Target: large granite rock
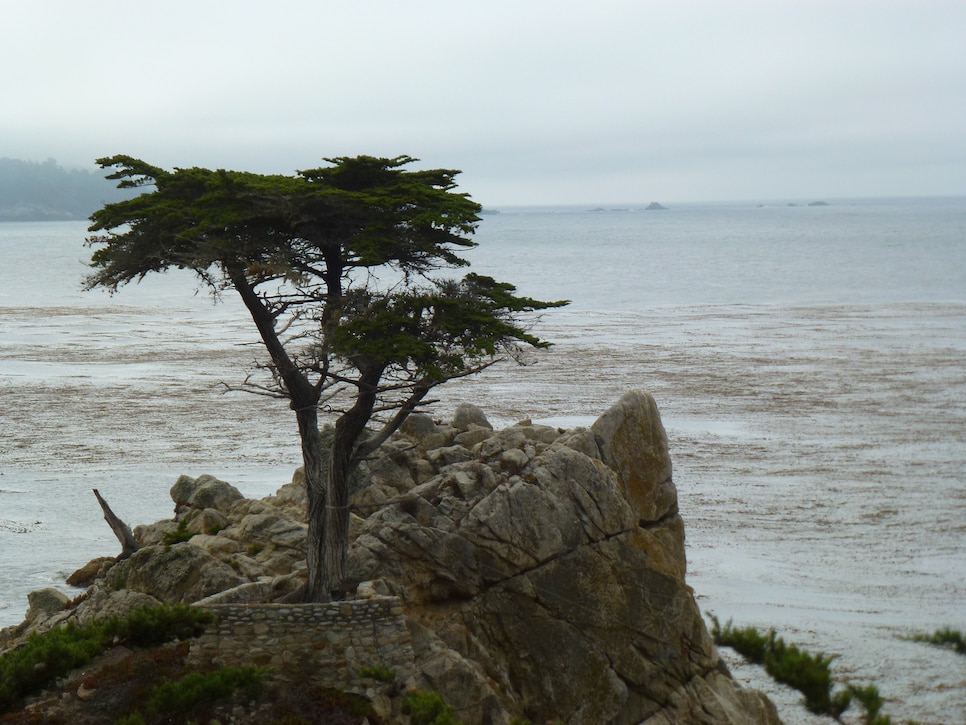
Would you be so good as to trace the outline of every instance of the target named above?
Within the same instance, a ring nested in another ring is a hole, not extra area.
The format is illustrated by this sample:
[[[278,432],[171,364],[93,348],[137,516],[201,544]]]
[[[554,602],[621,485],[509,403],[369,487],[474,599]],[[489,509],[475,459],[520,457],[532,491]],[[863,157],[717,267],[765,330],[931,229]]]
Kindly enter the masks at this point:
[[[513,712],[536,722],[559,719],[572,725],[612,723],[778,723],[777,713],[764,695],[739,689],[720,662],[690,588],[685,583],[684,527],[679,516],[665,434],[654,400],[645,392],[633,390],[608,411],[589,429],[564,433],[544,426],[518,425],[484,438],[464,456],[453,456],[435,477],[413,488],[408,499],[376,512],[364,521],[350,551],[350,575],[360,581],[379,578],[407,604],[423,685],[439,690],[466,723],[501,722]]]
[[[171,497],[177,506],[187,506],[197,509],[213,509],[227,514],[233,504],[244,497],[238,489],[226,482],[209,475],[204,475],[197,478],[181,475],[170,490]]]
[[[672,469],[666,434],[655,402],[651,396],[637,389],[626,394],[591,426],[604,462],[616,473],[622,495],[640,516],[641,525],[655,523],[667,516],[677,514],[677,495],[672,479]]]
[[[200,548],[184,542],[171,546],[156,545],[141,548],[130,557],[119,562],[106,573],[105,585],[109,588],[131,590],[149,595],[162,602],[170,604],[189,603],[248,581],[227,564]]]
[[[69,598],[59,590],[52,588],[46,588],[29,592],[28,597],[29,608],[24,619],[29,622],[41,622],[58,614],[64,610],[69,602]]]

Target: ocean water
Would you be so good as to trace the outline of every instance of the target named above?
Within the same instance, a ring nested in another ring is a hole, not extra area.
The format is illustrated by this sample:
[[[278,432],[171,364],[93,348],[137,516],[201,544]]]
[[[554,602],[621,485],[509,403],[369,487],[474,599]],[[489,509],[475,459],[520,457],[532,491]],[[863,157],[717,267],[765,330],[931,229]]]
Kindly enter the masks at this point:
[[[485,216],[469,258],[475,271],[516,283],[521,294],[573,303],[538,320],[534,331],[556,344],[523,368],[507,363],[441,389],[435,414],[445,418],[463,399],[481,405],[496,426],[531,418],[565,426],[588,424],[626,390],[642,386],[655,396],[667,427],[688,548],[688,579],[703,610],[735,623],[775,629],[789,642],[838,656],[833,668],[843,679],[876,683],[895,722],[966,723],[966,658],[899,638],[911,632],[966,624],[966,198],[940,199],[829,200],[829,206],[739,203],[670,205],[668,211],[519,208]],[[90,490],[95,487],[131,525],[172,516],[167,490],[179,474],[215,473],[251,496],[266,495],[288,480],[299,461],[295,424],[284,404],[225,391],[224,383],[241,381],[260,352],[244,311],[230,296],[216,305],[186,273],[155,277],[115,295],[79,290],[88,256],[81,223],[0,224],[0,627],[21,621],[30,589],[63,585],[64,576],[94,556],[117,554],[118,547]],[[787,722],[826,722],[805,713],[795,695],[769,685],[754,668],[736,666],[735,676],[770,690]]]

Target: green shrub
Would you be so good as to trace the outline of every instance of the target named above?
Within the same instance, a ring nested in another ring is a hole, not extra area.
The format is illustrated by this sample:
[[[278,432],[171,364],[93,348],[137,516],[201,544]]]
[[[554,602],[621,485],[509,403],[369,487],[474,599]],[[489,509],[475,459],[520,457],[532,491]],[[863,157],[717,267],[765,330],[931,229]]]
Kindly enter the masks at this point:
[[[832,706],[832,692],[833,682],[830,667],[833,658],[821,654],[812,655],[793,645],[786,645],[781,637],[772,639],[771,646],[765,651],[764,662],[766,672],[777,681],[788,685],[804,693],[806,706],[812,713],[838,716],[842,712],[834,712]]]
[[[460,725],[455,716],[455,710],[444,702],[439,694],[435,692],[417,691],[406,696],[403,703],[403,713],[410,716],[411,725]]]
[[[716,645],[731,647],[752,662],[764,665],[766,672],[775,680],[799,690],[805,697],[805,705],[812,713],[828,715],[836,719],[856,700],[864,709],[863,722],[867,725],[891,725],[890,718],[880,712],[884,702],[873,684],[862,687],[851,685],[833,693],[834,683],[830,666],[835,657],[822,655],[812,655],[793,645],[788,645],[771,630],[764,636],[753,627],[735,628],[730,620],[722,627],[717,618],[712,615],[711,633]]]
[[[182,519],[178,524],[177,528],[172,531],[167,531],[162,534],[162,543],[166,546],[170,546],[179,543],[187,541],[192,538],[195,534],[194,532],[189,532],[187,528],[187,519]]]
[[[197,635],[213,617],[209,612],[183,605],[173,606],[161,605],[136,609],[123,618],[111,618],[97,621],[82,627],[69,623],[63,627],[57,627],[46,632],[32,634],[24,646],[0,656],[0,712],[4,712],[24,697],[40,690],[56,679],[87,663],[114,642],[124,642],[133,646],[147,647],[156,646],[172,640]]]
[[[942,629],[937,630],[932,634],[916,633],[906,638],[913,641],[922,642],[943,647],[950,647],[956,652],[960,654],[966,655],[966,639],[961,631],[947,627]]]
[[[0,712],[5,712],[15,703],[25,696],[41,689],[49,683],[73,669],[87,663],[104,648],[105,638],[103,627],[80,628],[72,624],[62,627],[55,628],[43,633],[34,633],[28,639],[25,645],[0,657]]]
[[[890,717],[881,713],[884,702],[876,686],[871,684],[862,687],[850,685],[846,688],[850,697],[858,701],[864,709],[863,721],[864,725],[891,725]]]
[[[122,619],[113,618],[106,621],[105,626],[109,635],[134,646],[151,647],[178,639],[186,639],[200,635],[207,624],[213,621],[214,615],[208,611],[186,605],[162,605],[158,606],[143,606],[135,609]]]
[[[162,713],[187,712],[200,703],[209,703],[225,698],[238,689],[243,689],[249,694],[255,694],[263,683],[267,670],[263,668],[251,666],[226,667],[210,672],[190,672],[179,680],[162,683],[151,690],[146,701],[146,707],[149,713],[155,714]]]
[[[393,682],[396,678],[396,670],[382,664],[376,664],[374,665],[367,665],[361,666],[357,669],[357,673],[360,677],[373,679],[380,682],[389,683]]]
[[[764,664],[766,653],[774,643],[775,637],[775,631],[771,629],[767,635],[762,635],[753,626],[748,626],[738,629],[733,627],[731,619],[722,628],[717,618],[712,615],[712,636],[716,644],[730,647],[754,664]]]

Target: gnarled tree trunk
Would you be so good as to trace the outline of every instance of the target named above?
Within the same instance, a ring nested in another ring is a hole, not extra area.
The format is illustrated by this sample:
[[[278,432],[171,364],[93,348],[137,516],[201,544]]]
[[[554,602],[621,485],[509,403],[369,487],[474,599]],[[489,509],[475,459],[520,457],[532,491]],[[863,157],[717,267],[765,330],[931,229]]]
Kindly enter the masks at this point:
[[[308,528],[307,553],[307,572],[308,578],[305,596],[306,601],[315,602],[326,602],[330,600],[330,578],[327,574],[324,553],[324,546],[327,521],[328,489],[325,453],[322,438],[319,432],[317,411],[314,407],[296,412],[301,443],[304,472],[306,481]]]

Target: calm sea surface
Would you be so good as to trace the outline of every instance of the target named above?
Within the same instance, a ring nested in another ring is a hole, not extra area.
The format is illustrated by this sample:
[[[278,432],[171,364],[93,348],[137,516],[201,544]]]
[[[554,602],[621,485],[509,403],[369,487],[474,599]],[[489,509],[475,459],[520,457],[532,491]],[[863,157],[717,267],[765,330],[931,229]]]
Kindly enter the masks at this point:
[[[966,624],[966,199],[833,200],[825,207],[745,204],[688,204],[665,210],[506,209],[485,217],[469,258],[475,271],[515,283],[521,293],[543,299],[571,299],[570,307],[545,315],[535,330],[556,345],[524,369],[509,364],[441,389],[437,413],[445,418],[462,399],[479,404],[497,426],[530,417],[569,426],[587,424],[630,387],[645,387],[655,395],[668,431],[688,545],[689,575],[702,609],[738,623],[775,628],[790,642],[839,656],[833,668],[842,678],[877,684],[895,721],[966,723],[966,658],[898,638],[904,633]],[[131,525],[172,516],[167,490],[179,474],[211,473],[232,482],[249,496],[267,495],[289,479],[299,460],[295,424],[285,406],[242,394],[223,394],[222,382],[240,381],[260,352],[242,307],[230,297],[215,305],[188,275],[174,274],[147,280],[116,295],[79,291],[88,256],[83,223],[0,224],[0,627],[21,621],[30,589],[63,585],[64,576],[94,556],[117,554],[118,547],[90,490],[96,487]],[[795,709],[796,696],[774,691],[787,722],[822,722]]]

